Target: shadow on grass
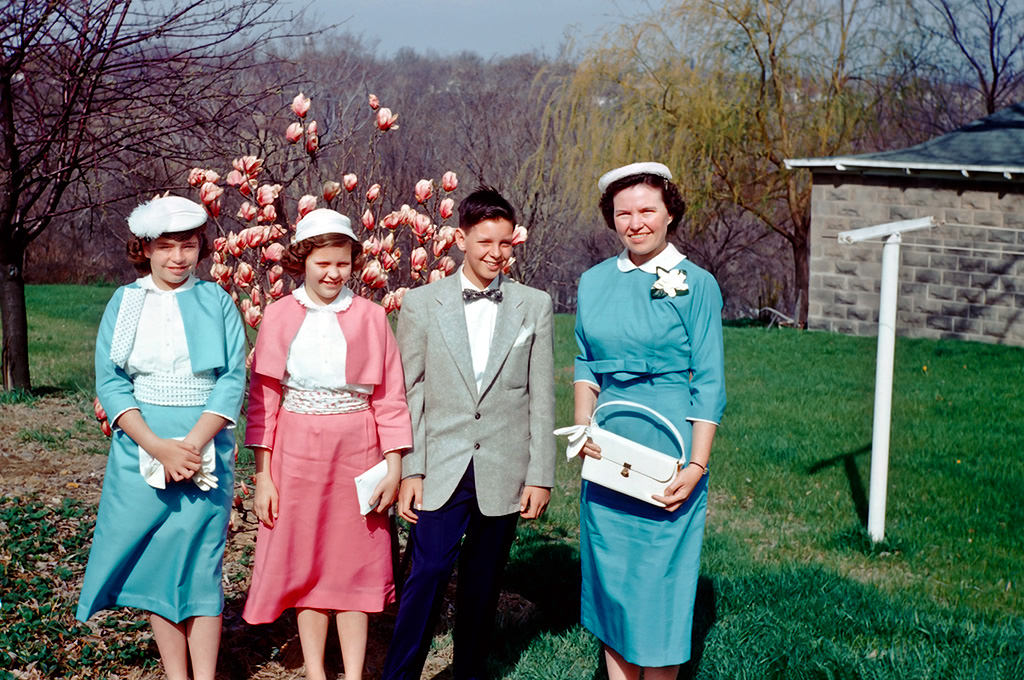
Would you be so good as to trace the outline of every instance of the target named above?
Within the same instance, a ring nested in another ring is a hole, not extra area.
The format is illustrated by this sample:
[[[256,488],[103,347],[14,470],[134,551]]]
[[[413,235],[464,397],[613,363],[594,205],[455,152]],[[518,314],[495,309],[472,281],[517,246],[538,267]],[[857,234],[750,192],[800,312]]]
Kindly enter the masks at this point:
[[[851,497],[856,514],[862,525],[866,526],[868,518],[868,496],[857,466],[856,457],[866,453],[870,453],[871,447],[870,443],[859,448],[820,461],[808,467],[807,473],[812,475],[832,467],[842,466],[846,475],[849,484]]]

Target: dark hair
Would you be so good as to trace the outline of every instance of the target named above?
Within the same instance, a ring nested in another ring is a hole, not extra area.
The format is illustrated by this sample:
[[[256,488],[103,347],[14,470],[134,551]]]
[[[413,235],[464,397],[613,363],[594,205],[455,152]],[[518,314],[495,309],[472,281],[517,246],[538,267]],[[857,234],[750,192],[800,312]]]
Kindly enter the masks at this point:
[[[158,238],[167,238],[174,241],[181,242],[187,241],[194,235],[198,237],[199,245],[199,252],[198,261],[205,259],[211,251],[205,232],[205,225],[185,231],[165,233],[150,239],[146,239],[132,235],[126,243],[126,253],[128,259],[140,274],[151,274],[151,264],[144,252],[144,245],[152,242]]]
[[[642,184],[661,190],[662,198],[668,212],[673,217],[666,228],[669,234],[674,232],[681,220],[686,208],[685,203],[678,188],[672,181],[657,175],[645,173],[626,176],[611,183],[600,198],[599,206],[608,227],[614,230],[614,197],[622,190],[635,185]]]
[[[304,275],[306,259],[314,249],[325,247],[342,247],[347,243],[351,244],[352,262],[352,271],[353,275],[360,271],[363,263],[361,243],[345,235],[338,233],[327,233],[308,238],[288,246],[280,262],[284,270],[293,277],[300,277]]]
[[[493,187],[481,185],[459,203],[459,228],[467,230],[486,220],[495,219],[506,219],[515,225],[516,221],[515,211],[511,204]]]

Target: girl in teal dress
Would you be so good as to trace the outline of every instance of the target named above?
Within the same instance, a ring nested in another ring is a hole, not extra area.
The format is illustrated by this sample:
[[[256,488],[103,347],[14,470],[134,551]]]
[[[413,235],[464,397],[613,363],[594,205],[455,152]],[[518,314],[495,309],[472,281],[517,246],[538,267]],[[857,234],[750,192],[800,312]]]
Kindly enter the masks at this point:
[[[232,429],[240,409],[245,383],[244,337],[239,315],[230,297],[218,285],[197,280],[192,273],[207,249],[203,231],[207,216],[203,207],[182,197],[165,196],[140,206],[129,216],[129,258],[145,276],[117,290],[106,308],[97,337],[95,363],[97,395],[114,428],[91,550],[76,614],[82,622],[101,609],[126,606],[147,610],[166,676],[171,680],[187,680],[190,659],[195,680],[214,680],[223,604],[221,569],[233,492],[234,438]]]
[[[693,612],[707,502],[707,471],[712,441],[725,404],[720,290],[713,276],[689,261],[666,241],[683,214],[684,205],[667,167],[658,163],[636,163],[606,173],[599,182],[602,213],[625,247],[620,255],[601,262],[583,274],[579,283],[576,332],[580,353],[575,362],[575,423],[586,426],[598,404],[615,399],[637,402],[660,412],[677,427],[687,445],[682,466],[659,500],[664,509],[585,481],[581,493],[582,623],[603,642],[609,678],[654,680],[675,678],[680,664],[689,659]],[[641,411],[609,407],[597,415],[600,426],[663,452],[678,452],[678,443],[665,427]],[[600,457],[600,448],[588,439],[579,454]]]

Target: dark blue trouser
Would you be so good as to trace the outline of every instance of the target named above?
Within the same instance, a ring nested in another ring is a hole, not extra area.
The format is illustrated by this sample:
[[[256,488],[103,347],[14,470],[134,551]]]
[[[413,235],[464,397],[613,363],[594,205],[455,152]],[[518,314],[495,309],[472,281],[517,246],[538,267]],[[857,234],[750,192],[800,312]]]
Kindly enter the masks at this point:
[[[482,515],[477,504],[472,462],[449,500],[439,510],[418,512],[418,522],[412,527],[407,550],[411,550],[411,569],[401,591],[398,613],[381,680],[419,680],[436,624],[443,596],[457,558],[456,615],[454,634],[454,673],[456,680],[484,678],[488,639],[496,611],[501,574],[507,561],[518,518],[518,513],[494,517]]]

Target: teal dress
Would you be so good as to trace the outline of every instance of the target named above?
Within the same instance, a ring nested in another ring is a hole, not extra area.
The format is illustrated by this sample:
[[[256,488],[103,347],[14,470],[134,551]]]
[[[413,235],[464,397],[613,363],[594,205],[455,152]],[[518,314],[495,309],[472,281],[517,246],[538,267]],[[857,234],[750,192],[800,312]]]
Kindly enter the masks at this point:
[[[725,404],[720,289],[712,276],[669,247],[650,263],[685,272],[687,293],[653,299],[650,292],[658,276],[636,268],[623,272],[619,265],[622,256],[604,261],[584,273],[579,283],[576,336],[580,351],[575,363],[575,380],[595,383],[600,389],[598,404],[615,399],[637,402],[660,412],[680,430],[689,452],[693,419],[719,423]],[[679,664],[689,660],[694,604],[707,505],[707,475],[680,509],[671,512],[586,481],[581,493],[582,624],[631,663],[652,668]],[[661,451],[678,453],[678,443],[662,424],[642,412],[610,407],[597,414],[600,426]]]
[[[114,428],[94,534],[76,616],[82,622],[100,610],[122,605],[144,609],[177,623],[192,616],[216,616],[223,610],[221,567],[233,494],[234,430],[224,427],[215,437],[217,488],[204,491],[191,481],[167,482],[165,490],[151,487],[140,474],[139,447],[124,431]],[[192,406],[161,405],[138,397],[135,382],[112,358],[112,342],[133,343],[136,326],[114,332],[126,291],[139,289],[138,282],[119,288],[109,302],[100,325],[96,346],[96,392],[111,421],[129,409],[137,408],[157,437],[184,437],[206,410],[236,421],[245,389],[245,346],[240,317],[230,297],[218,285],[198,280],[192,287],[175,294],[185,331],[192,372],[212,376],[215,382],[205,404]]]

